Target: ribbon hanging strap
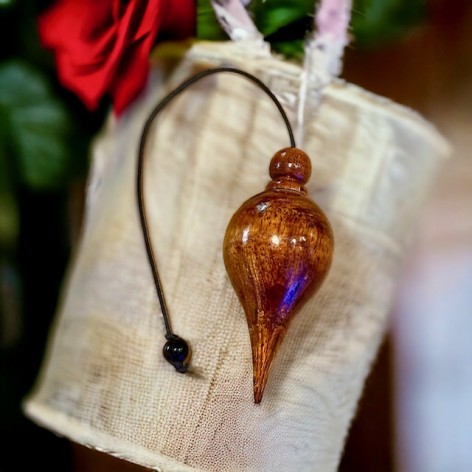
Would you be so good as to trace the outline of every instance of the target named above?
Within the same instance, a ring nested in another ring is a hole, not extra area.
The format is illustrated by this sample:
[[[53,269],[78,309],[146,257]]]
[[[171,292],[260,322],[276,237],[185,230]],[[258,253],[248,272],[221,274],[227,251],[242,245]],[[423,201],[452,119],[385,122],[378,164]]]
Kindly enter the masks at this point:
[[[254,40],[258,42],[264,43],[264,39],[262,35],[258,30],[247,12],[242,1],[240,0],[213,0],[211,2],[217,18],[220,24],[224,30],[233,41],[250,40]]]
[[[299,95],[299,101],[297,115],[297,141],[301,146],[303,142],[303,135],[308,91],[312,92],[313,98],[310,102],[310,107],[317,107],[323,90],[335,78],[341,73],[343,52],[349,41],[348,29],[351,16],[352,0],[321,0],[315,16],[315,32],[306,45],[305,50],[304,63]]]

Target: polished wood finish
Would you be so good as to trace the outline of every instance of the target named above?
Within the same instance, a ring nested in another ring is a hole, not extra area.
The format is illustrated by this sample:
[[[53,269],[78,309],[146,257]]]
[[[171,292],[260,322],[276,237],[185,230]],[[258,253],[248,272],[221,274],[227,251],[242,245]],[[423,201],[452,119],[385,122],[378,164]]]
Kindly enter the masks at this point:
[[[229,223],[224,240],[224,261],[230,279],[246,314],[252,348],[253,364],[254,398],[255,404],[261,401],[272,361],[292,319],[303,303],[317,291],[328,272],[331,262],[334,244],[331,227],[322,210],[308,197],[304,186],[311,174],[310,160],[304,152],[296,148],[286,148],[276,153],[270,164],[270,174],[272,178],[265,191],[247,200],[235,213]]]

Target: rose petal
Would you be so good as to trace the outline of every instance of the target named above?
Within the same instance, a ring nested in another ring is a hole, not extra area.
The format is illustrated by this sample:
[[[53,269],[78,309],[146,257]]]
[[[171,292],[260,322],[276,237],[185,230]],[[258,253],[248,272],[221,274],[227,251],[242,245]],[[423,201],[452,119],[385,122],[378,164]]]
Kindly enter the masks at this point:
[[[149,68],[149,54],[159,32],[172,33],[173,37],[183,38],[193,34],[195,25],[195,5],[193,0],[176,0],[172,1],[152,0],[146,2],[113,0],[60,0],[38,19],[40,37],[44,46],[55,51],[59,78],[64,85],[74,91],[84,102],[88,108],[95,109],[103,95],[109,92],[113,99],[115,111],[120,114],[125,108],[139,93],[145,84]]]

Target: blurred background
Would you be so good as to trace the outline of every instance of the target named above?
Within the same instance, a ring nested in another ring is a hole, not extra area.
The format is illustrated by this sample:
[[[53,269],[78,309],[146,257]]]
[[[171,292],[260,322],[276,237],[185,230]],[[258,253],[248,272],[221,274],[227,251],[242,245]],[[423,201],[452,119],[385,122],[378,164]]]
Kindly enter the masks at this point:
[[[408,258],[391,317],[390,329],[367,384],[348,438],[340,469],[344,472],[470,472],[472,468],[472,153],[472,30],[472,2],[466,0],[354,0],[351,43],[346,52],[344,79],[415,109],[438,127],[454,147],[453,157],[444,164],[415,230],[415,241]],[[30,389],[37,375],[67,264],[79,235],[88,162],[88,148],[110,109],[110,100],[105,96],[93,113],[58,82],[52,54],[41,48],[36,24],[37,18],[53,1],[0,0],[0,270],[0,400],[1,472],[46,468],[53,471],[118,470],[118,462],[90,455],[28,421],[21,413],[21,400]],[[291,60],[300,60],[305,33],[312,28],[314,5],[312,0],[254,0],[248,5],[259,29],[276,50]],[[196,38],[216,40],[225,38],[213,15],[209,1],[197,1]]]

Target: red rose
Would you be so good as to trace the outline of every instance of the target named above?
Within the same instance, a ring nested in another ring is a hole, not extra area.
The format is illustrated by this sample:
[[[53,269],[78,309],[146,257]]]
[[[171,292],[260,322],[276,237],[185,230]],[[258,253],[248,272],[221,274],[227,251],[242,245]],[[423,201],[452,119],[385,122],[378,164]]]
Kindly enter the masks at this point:
[[[89,109],[95,109],[104,93],[112,97],[115,113],[120,114],[133,99],[139,94],[146,82],[149,69],[149,55],[158,33],[163,33],[178,40],[193,35],[195,24],[195,5],[193,0],[59,0],[52,8],[39,18],[39,33],[44,46],[54,50],[55,54],[59,77],[63,84],[79,95]]]

